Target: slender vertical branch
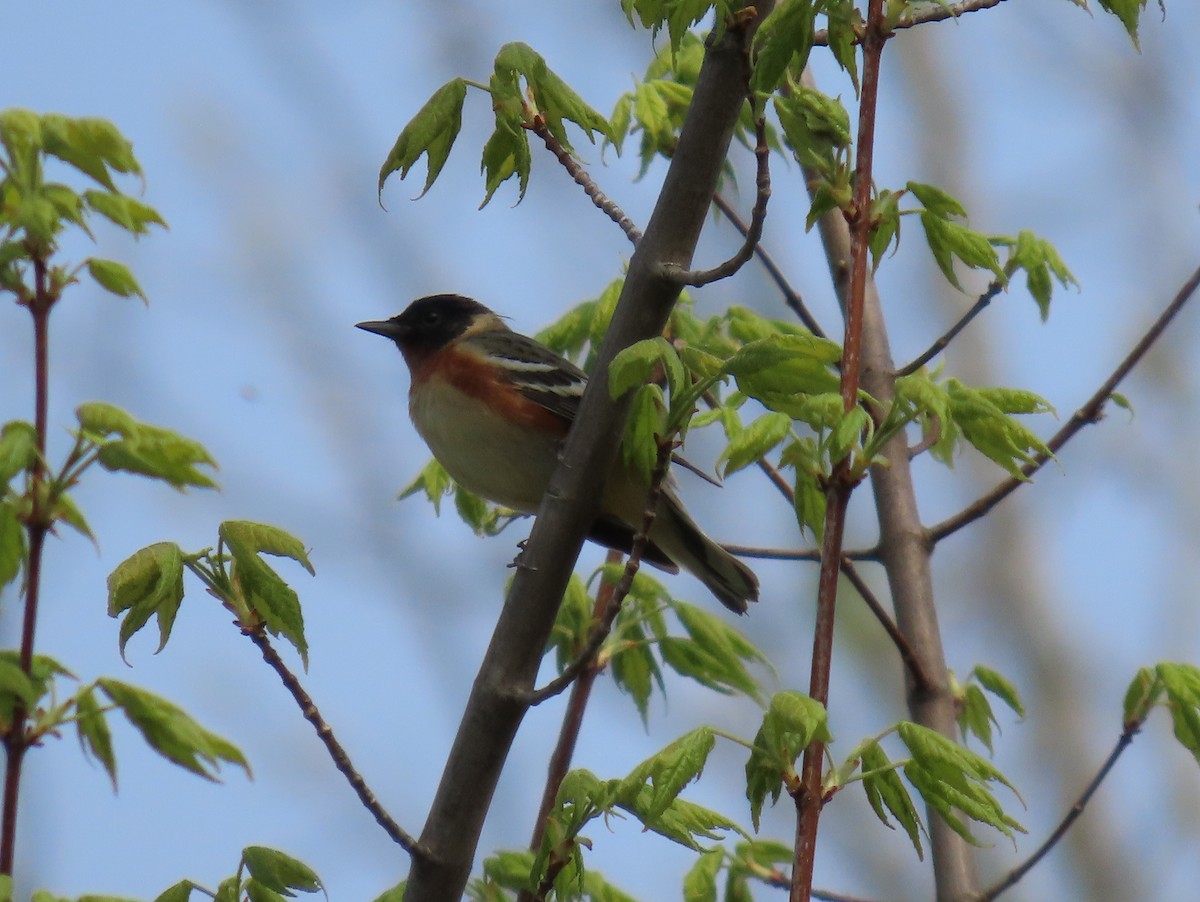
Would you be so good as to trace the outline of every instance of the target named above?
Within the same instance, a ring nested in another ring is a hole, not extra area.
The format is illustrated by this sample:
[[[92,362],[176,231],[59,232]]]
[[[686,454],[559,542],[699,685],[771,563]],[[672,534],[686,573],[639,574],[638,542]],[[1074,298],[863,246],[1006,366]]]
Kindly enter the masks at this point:
[[[863,56],[863,78],[860,102],[852,209],[845,215],[852,235],[849,290],[845,299],[845,322],[841,376],[841,395],[844,410],[848,413],[857,406],[862,361],[863,323],[871,226],[873,147],[882,52],[888,36],[883,23],[883,0],[869,0],[866,25],[861,40]],[[842,559],[842,545],[847,506],[856,483],[848,457],[834,463],[826,496],[826,512],[810,678],[809,696],[824,705],[828,701],[837,591]],[[793,795],[797,809],[797,835],[790,902],[807,902],[811,895],[817,831],[823,799],[821,790],[825,743],[817,740],[805,750],[799,788]]]
[[[48,337],[49,317],[55,298],[48,288],[46,263],[43,257],[37,255],[34,259],[34,293],[28,305],[33,319],[35,343],[35,429],[38,455],[30,470],[28,485],[31,503],[25,525],[28,537],[28,555],[25,579],[25,600],[18,665],[27,676],[32,672],[44,543],[51,522],[44,491],[46,476],[45,464],[48,423]],[[6,756],[3,797],[3,810],[0,816],[0,873],[12,876],[15,863],[15,849],[19,792],[24,757],[29,745],[26,730],[29,714],[19,699],[14,707],[12,723],[4,737]]]

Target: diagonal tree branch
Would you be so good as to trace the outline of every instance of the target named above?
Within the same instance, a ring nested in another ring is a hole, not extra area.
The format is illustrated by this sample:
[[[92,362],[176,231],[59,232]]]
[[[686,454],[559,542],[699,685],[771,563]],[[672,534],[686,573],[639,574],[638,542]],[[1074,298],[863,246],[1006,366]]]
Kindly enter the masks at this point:
[[[598,512],[603,479],[615,459],[629,400],[609,396],[608,364],[623,347],[661,333],[680,291],[680,284],[663,276],[664,266],[689,269],[749,83],[748,44],[760,19],[770,13],[772,0],[756,3],[757,16],[743,17],[707,48],[685,121],[653,215],[631,259],[618,304],[555,473],[542,503],[469,699],[420,839],[427,854],[414,856],[405,898],[422,902],[458,902],[468,879],[480,831],[511,744],[527,709],[528,698],[557,609],[587,531]]]
[[[977,316],[983,311],[1003,288],[1003,284],[998,280],[994,280],[966,313],[924,352],[908,364],[896,371],[895,376],[901,378],[917,371],[945,349],[962,330]]]
[[[979,902],[989,902],[1011,888],[1045,857],[1063,837],[1083,812],[1092,797],[1140,730],[1143,722],[1139,720],[1126,725],[1111,753],[1075,803],[1058,826],[1041,846],[1024,862],[978,896]]]
[[[1100,421],[1104,407],[1126,376],[1146,355],[1200,285],[1200,267],[1185,282],[1172,300],[1129,353],[1099,388],[1047,443],[1050,454],[1040,454],[1021,468],[1022,478],[1011,477],[960,512],[929,528],[927,535],[930,543],[936,543],[982,517],[1014,491],[1029,480],[1069,440],[1085,426]]]
[[[641,240],[642,233],[623,210],[603,192],[577,159],[567,150],[548,128],[542,115],[538,114],[533,119],[529,129],[542,139],[546,146],[555,156],[570,176],[582,189],[595,206],[607,215],[625,234],[631,243],[635,245]]]
[[[392,840],[412,855],[420,855],[423,851],[415,839],[402,828],[386,811],[355,766],[297,677],[289,669],[262,630],[243,629],[243,633],[256,645],[265,661],[276,673],[299,707],[302,715],[315,729],[318,737],[325,746],[337,769],[343,774],[362,803]]]

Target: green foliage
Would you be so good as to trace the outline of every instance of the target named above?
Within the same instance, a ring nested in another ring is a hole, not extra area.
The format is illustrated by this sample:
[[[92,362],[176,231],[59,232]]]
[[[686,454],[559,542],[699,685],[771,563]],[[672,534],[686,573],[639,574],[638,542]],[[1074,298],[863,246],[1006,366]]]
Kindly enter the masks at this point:
[[[1175,737],[1200,764],[1200,668],[1190,664],[1173,662],[1162,662],[1151,668],[1141,668],[1135,675],[1126,691],[1123,703],[1123,722],[1126,730],[1136,732],[1141,726],[1155,706],[1162,704],[1169,710]]]
[[[119,296],[145,296],[127,268],[113,261],[88,257],[80,267],[63,264],[46,265],[56,251],[61,233],[69,226],[75,226],[92,238],[91,217],[96,213],[136,237],[146,233],[152,225],[165,226],[164,220],[153,208],[122,193],[116,186],[116,175],[141,174],[130,144],[109,121],[88,117],[72,118],[57,114],[40,115],[24,109],[0,110],[0,230],[5,234],[0,249],[0,289],[13,293],[19,303],[51,306],[84,267],[97,285]],[[44,161],[54,157],[100,187],[79,191],[66,184],[45,181]],[[44,278],[35,278],[35,271],[45,265]]]
[[[263,559],[261,555],[281,556],[297,561],[310,573],[314,573],[302,542],[279,528],[245,521],[225,521],[219,528],[220,541],[229,551],[232,561],[229,575],[238,608],[253,612],[271,633],[283,637],[294,646],[307,667],[307,644],[303,629],[303,618],[297,594]]]
[[[81,429],[76,433],[85,454],[95,453],[95,458],[106,470],[129,472],[160,480],[179,490],[189,487],[215,487],[217,483],[199,470],[199,466],[215,467],[215,461],[200,443],[169,430],[139,422],[123,410],[107,403],[91,402],[79,406],[75,412]]]
[[[951,466],[960,443],[963,439],[1016,478],[1027,479],[1021,471],[1022,464],[1036,462],[1039,456],[1053,457],[1044,442],[1012,416],[1054,412],[1052,406],[1035,393],[1016,389],[967,387],[954,378],[942,383],[935,382],[927,372],[919,371],[897,380],[895,403],[903,419],[920,423],[937,437],[929,448],[936,459]]]
[[[753,744],[753,749],[746,765],[747,792],[754,829],[758,830],[762,809],[769,795],[772,803],[777,802],[784,788],[793,786],[798,780],[795,763],[804,750],[814,741],[828,742],[832,738],[827,726],[827,713],[821,704],[799,692],[789,690],[776,693],[771,700]]]
[[[249,765],[240,751],[225,739],[203,728],[181,709],[164,699],[147,691],[113,679],[103,678],[96,681],[97,686],[141,734],[150,747],[173,763],[206,779],[215,781],[222,762],[239,766],[249,774]],[[115,782],[115,769],[109,772]]]
[[[987,788],[990,783],[999,783],[1016,792],[1007,779],[985,759],[931,730],[912,723],[901,723],[896,730],[912,756],[904,768],[905,776],[930,807],[934,809],[951,828],[965,840],[976,845],[980,844],[958,815],[990,826],[1015,841],[1014,831],[1027,832],[1020,824],[1005,812],[1000,804]]]
[[[381,168],[378,177],[378,191],[381,195],[385,181],[391,173],[399,171],[401,180],[406,178],[410,169],[425,154],[428,162],[426,180],[420,196],[426,194],[442,170],[461,128],[462,110],[466,95],[467,83],[463,78],[455,78],[437,90],[401,132]]]
[[[993,244],[1009,247],[1010,255],[1005,267],[1006,272],[1025,270],[1027,288],[1037,304],[1043,321],[1048,318],[1054,279],[1064,288],[1074,285],[1078,287],[1079,283],[1051,244],[1028,230],[1021,230],[1015,238],[991,238]]]
[[[739,6],[731,0],[653,0],[621,0],[621,7],[632,26],[636,20],[644,27],[651,29],[655,35],[662,27],[667,26],[671,51],[677,53],[689,38],[695,38],[690,29],[708,15],[711,10],[714,14],[718,29],[722,29],[725,23]]]
[[[156,616],[159,629],[159,643],[156,653],[165,646],[184,595],[183,584],[184,563],[182,550],[175,543],[159,542],[142,549],[121,563],[108,577],[108,612],[110,617],[117,617],[124,613],[119,632],[119,648],[123,659],[127,640],[145,625],[151,615]]]
[[[919,857],[923,859],[923,851],[920,838],[923,828],[920,816],[897,771],[897,765],[893,764],[877,741],[869,740],[861,745],[859,751],[862,774],[861,778],[870,806],[880,821],[891,829],[893,818],[905,832]]]
[[[1019,717],[1024,717],[1025,708],[1014,685],[995,670],[977,664],[963,686],[953,685],[958,702],[958,724],[964,741],[970,736],[975,736],[992,754],[992,726],[998,724],[989,699],[989,694],[1000,700]]]
[[[751,54],[753,63],[753,70],[750,81],[750,89],[754,92],[773,93],[781,83],[789,70],[801,72],[807,64],[815,28],[814,22],[819,5],[810,0],[780,0],[755,33]]]
[[[954,269],[955,257],[968,267],[987,269],[1003,282],[1006,278],[992,244],[985,235],[971,230],[954,219],[967,216],[961,204],[947,193],[934,186],[909,181],[906,187],[925,207],[919,214],[928,244],[936,262],[946,279],[956,288],[963,290]]]
[[[1138,37],[1138,17],[1147,4],[1147,0],[1098,0],[1099,6],[1119,19],[1136,48],[1140,49]],[[1165,18],[1165,0],[1159,0],[1158,4]]]
[[[586,103],[548,67],[543,58],[524,43],[504,44],[496,56],[488,88],[495,117],[495,129],[484,147],[481,168],[485,176],[486,195],[482,205],[486,205],[498,187],[510,178],[518,177],[520,201],[527,190],[532,162],[527,133],[530,128],[543,127],[568,151],[573,151],[564,124],[571,121],[594,143],[596,135],[609,136],[609,122]],[[462,126],[462,110],[468,85],[483,87],[458,77],[439,88],[400,133],[380,169],[378,180],[379,193],[390,175],[398,171],[402,180],[423,155],[427,158],[427,173],[421,196],[427,192],[441,172]]]

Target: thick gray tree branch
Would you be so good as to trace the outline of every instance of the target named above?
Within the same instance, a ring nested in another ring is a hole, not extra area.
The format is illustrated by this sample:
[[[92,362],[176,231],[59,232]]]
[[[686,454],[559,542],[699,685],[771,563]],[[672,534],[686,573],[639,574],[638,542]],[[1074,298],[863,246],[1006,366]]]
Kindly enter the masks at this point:
[[[605,476],[615,458],[628,408],[627,399],[609,397],[607,365],[622,348],[661,332],[680,291],[679,283],[663,275],[671,267],[689,269],[747,89],[749,70],[747,47],[755,27],[774,5],[769,1],[756,3],[757,17],[728,28],[721,39],[708,48],[679,141],[653,214],[631,260],[618,305],[559,464],[540,509],[463,716],[420,841],[426,854],[414,857],[405,897],[408,902],[458,902],[468,879],[482,825],[510,745],[521,722],[560,600],[589,527],[598,509]]]

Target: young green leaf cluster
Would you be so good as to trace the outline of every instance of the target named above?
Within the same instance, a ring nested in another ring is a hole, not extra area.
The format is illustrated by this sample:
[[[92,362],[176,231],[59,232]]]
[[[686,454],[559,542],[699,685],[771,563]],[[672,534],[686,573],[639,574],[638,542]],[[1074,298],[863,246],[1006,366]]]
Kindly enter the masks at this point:
[[[166,645],[183,595],[183,573],[185,569],[200,579],[207,590],[235,615],[244,633],[265,630],[290,642],[307,665],[307,650],[302,613],[297,594],[261,556],[284,557],[295,561],[311,574],[315,573],[301,541],[278,527],[246,521],[225,521],[219,526],[217,548],[187,554],[176,543],[162,542],[143,548],[118,565],[108,579],[110,616],[121,616],[120,645],[123,655],[126,642],[155,615],[159,630],[159,651]]]
[[[520,199],[526,193],[532,162],[528,133],[534,127],[545,128],[569,153],[571,149],[564,122],[573,122],[593,143],[596,135],[608,137],[608,121],[590,107],[547,66],[543,58],[525,44],[511,43],[502,47],[495,59],[493,72],[487,87],[458,77],[437,90],[400,134],[380,170],[378,184],[379,192],[392,172],[398,172],[403,180],[420,157],[427,156],[427,175],[422,194],[428,191],[444,166],[461,127],[461,115],[468,85],[489,92],[496,125],[484,148],[481,169],[485,176],[486,194],[482,206],[487,204],[499,186],[512,177],[518,178]]]
[[[58,246],[59,237],[68,226],[75,226],[92,238],[92,214],[98,214],[136,237],[148,232],[151,225],[166,226],[156,210],[116,188],[115,175],[142,173],[129,143],[110,122],[95,118],[72,118],[57,114],[39,115],[23,108],[0,111],[0,279],[0,290],[14,294],[18,303],[28,306],[40,295],[56,300],[66,286],[74,282],[83,268],[104,289],[116,295],[146,297],[126,266],[111,260],[92,257],[75,266],[64,264],[47,265]],[[44,158],[54,157],[100,186],[82,191],[45,179]]]

